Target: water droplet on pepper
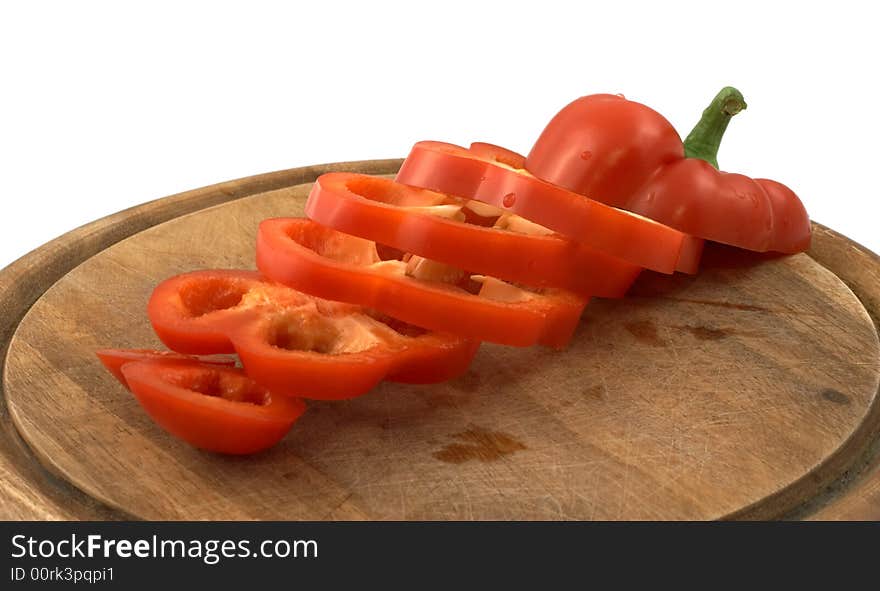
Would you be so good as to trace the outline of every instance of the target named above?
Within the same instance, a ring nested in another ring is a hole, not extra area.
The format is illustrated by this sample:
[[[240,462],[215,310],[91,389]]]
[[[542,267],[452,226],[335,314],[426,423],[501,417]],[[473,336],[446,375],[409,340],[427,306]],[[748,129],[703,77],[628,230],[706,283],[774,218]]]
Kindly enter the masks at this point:
[[[581,160],[589,160],[592,156],[592,152],[588,150],[584,150],[580,155]]]
[[[511,192],[505,195],[502,202],[505,207],[512,207],[516,201],[516,194]]]

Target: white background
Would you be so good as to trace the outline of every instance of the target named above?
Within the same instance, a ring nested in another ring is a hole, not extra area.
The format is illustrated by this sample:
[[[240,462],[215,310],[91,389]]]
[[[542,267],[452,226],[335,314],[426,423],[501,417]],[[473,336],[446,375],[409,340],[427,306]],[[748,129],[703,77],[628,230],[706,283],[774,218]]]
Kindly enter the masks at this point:
[[[732,122],[719,155],[722,169],[783,181],[799,194],[813,218],[880,252],[877,213],[878,66],[879,38],[869,2],[787,3],[706,0],[692,3],[472,2],[391,3],[143,2],[21,2],[0,7],[0,267],[77,225],[148,200],[229,179],[306,164],[404,156],[413,143],[426,138],[463,144],[482,139],[526,153],[546,122],[562,105],[583,94],[619,91],[664,113],[684,136],[718,88],[733,84],[743,92],[750,107]]]

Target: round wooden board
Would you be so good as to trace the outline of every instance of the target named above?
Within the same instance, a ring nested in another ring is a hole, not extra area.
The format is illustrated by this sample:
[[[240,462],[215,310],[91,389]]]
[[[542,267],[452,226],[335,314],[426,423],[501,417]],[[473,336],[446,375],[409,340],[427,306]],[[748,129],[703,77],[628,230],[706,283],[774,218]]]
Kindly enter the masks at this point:
[[[92,353],[98,346],[159,346],[145,318],[144,305],[154,283],[172,274],[202,267],[253,267],[253,239],[257,223],[267,216],[300,215],[310,182],[324,167],[238,180],[213,207],[203,209],[191,199],[219,193],[215,186],[187,196],[191,213],[105,245],[44,292],[20,322],[9,344],[3,383],[9,414],[39,462],[83,493],[42,472],[7,428],[0,449],[0,470],[8,485],[0,494],[2,516],[179,519],[692,519],[816,514],[828,518],[863,518],[876,509],[875,451],[880,348],[870,310],[877,310],[877,258],[818,226],[812,255],[777,258],[745,256],[730,249],[710,248],[700,276],[645,274],[626,300],[591,302],[573,344],[564,352],[483,346],[468,374],[448,384],[420,387],[386,384],[361,399],[338,403],[315,403],[278,448],[251,458],[227,458],[193,450],[155,427],[130,395],[105,372]],[[871,263],[835,270],[849,285],[817,261],[844,255]],[[392,173],[399,161],[348,166],[373,173]]]

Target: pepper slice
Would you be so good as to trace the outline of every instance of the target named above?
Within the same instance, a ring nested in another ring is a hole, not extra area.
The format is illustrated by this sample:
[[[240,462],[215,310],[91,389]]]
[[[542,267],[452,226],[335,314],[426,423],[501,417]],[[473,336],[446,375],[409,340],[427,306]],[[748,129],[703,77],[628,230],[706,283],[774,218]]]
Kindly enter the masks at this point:
[[[704,248],[705,240],[696,236],[686,234],[676,267],[676,271],[694,275],[698,272],[701,258]]]
[[[469,150],[475,154],[495,161],[515,169],[526,170],[526,157],[510,150],[493,144],[482,142],[475,142],[470,145]],[[704,240],[695,236],[685,234],[675,271],[694,274],[698,271],[704,245]],[[592,191],[579,186],[575,188],[567,187],[576,192],[589,197]],[[582,152],[578,155],[581,160],[591,160],[592,152]],[[592,181],[601,176],[594,172],[591,178]],[[615,205],[607,200],[597,199],[611,205]],[[567,186],[562,183],[555,183],[561,186]],[[622,186],[618,184],[616,188],[618,189]],[[594,295],[603,295],[599,292]],[[587,153],[591,156],[585,157]]]
[[[469,150],[477,155],[490,159],[515,169],[526,170],[526,157],[510,150],[493,144],[482,142],[471,143]],[[704,246],[704,240],[697,237],[685,234],[675,271],[694,274],[698,271],[700,261]],[[591,196],[588,190],[572,190],[586,196]],[[586,154],[582,151],[579,157],[583,160]]]
[[[665,273],[675,272],[685,235],[679,231],[642,216],[614,208],[540,179],[525,170],[515,169],[490,156],[481,156],[462,147],[441,142],[423,141],[415,144],[395,178],[398,182],[487,203],[516,214],[595,249],[638,266]]]
[[[201,449],[226,454],[251,454],[274,446],[287,432],[307,408],[300,399],[274,394],[251,379],[238,369],[181,360],[154,360],[124,363],[121,367],[123,380],[152,419],[168,432]]]
[[[469,147],[469,151],[477,156],[498,162],[515,169],[525,169],[526,157],[518,153],[503,147],[493,144],[485,142],[472,142]]]
[[[148,304],[148,314],[156,334],[170,348],[183,353],[237,353],[248,375],[258,383],[278,393],[313,399],[343,399],[363,395],[383,379],[412,383],[432,383],[452,378],[465,372],[480,343],[447,334],[432,333],[389,320],[356,306],[323,300],[265,280],[255,271],[207,270],[188,273],[170,278],[156,287]]]
[[[128,387],[121,370],[122,366],[128,363],[140,361],[195,362],[215,366],[222,366],[231,367],[235,365],[236,361],[234,357],[229,355],[207,355],[199,356],[182,354],[172,351],[141,349],[111,349],[97,349],[96,354],[101,362],[124,386]]]
[[[308,217],[321,224],[340,231],[473,272],[531,286],[564,288],[583,296],[622,297],[641,271],[640,267],[610,256],[500,210],[484,218],[492,220],[494,227],[484,227],[433,214],[430,210],[441,210],[441,214],[457,214],[468,205],[462,200],[379,177],[349,173],[328,173],[319,177],[312,188],[305,210]]]
[[[809,248],[811,233],[809,217],[800,200],[792,190],[778,182],[718,171],[717,154],[722,137],[731,118],[747,107],[739,90],[727,86],[718,93],[684,143],[670,123],[658,113],[643,105],[616,95],[593,95],[579,98],[562,109],[549,123],[528,155],[525,166],[531,173],[545,180],[609,204],[636,212],[697,237],[756,251],[800,252]]]
[[[258,230],[256,254],[258,268],[269,278],[317,296],[363,305],[417,326],[457,334],[464,337],[516,346],[528,346],[539,343],[555,347],[564,347],[571,338],[586,303],[584,299],[564,290],[546,290],[541,293],[529,292],[493,278],[478,277],[483,284],[477,296],[443,280],[468,280],[467,274],[455,277],[456,270],[441,266],[437,273],[438,281],[426,281],[407,275],[407,267],[413,268],[413,261],[379,260],[374,242],[339,232],[303,218],[278,218],[262,221]],[[415,266],[431,268],[431,261],[421,258]]]

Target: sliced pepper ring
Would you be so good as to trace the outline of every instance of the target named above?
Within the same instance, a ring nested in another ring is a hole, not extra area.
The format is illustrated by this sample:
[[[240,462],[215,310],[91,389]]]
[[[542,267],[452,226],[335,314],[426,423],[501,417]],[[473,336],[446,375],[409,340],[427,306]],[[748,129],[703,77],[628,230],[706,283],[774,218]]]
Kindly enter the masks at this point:
[[[527,157],[523,155],[493,144],[482,142],[475,142],[470,145],[469,151],[477,155],[500,163],[518,170],[526,170]],[[675,271],[693,274],[698,272],[700,261],[704,246],[704,240],[696,236],[685,234]],[[575,192],[579,192],[573,187],[563,187],[569,188]],[[648,214],[646,217],[654,218]],[[540,178],[542,175],[534,175]],[[550,181],[553,179],[544,179]],[[594,295],[602,295],[598,293]]]
[[[154,360],[125,363],[120,367],[124,380],[143,408],[157,424],[170,433],[199,448],[224,454],[250,454],[266,449],[280,441],[307,408],[300,399],[274,394],[245,375],[240,369],[224,367],[196,362]]]
[[[378,261],[375,243],[328,228],[303,218],[278,218],[261,221],[258,232],[256,253],[257,265],[261,272],[271,279],[319,297],[348,302],[372,308],[408,323],[429,329],[458,334],[464,337],[516,346],[528,346],[538,343],[561,348],[570,340],[587,301],[563,289],[531,294],[508,285],[511,292],[492,300],[489,295],[501,282],[486,280],[478,296],[446,283],[424,281],[407,276],[400,261]]]
[[[201,355],[236,352],[229,337],[229,330],[239,326],[248,319],[258,316],[261,308],[296,307],[311,301],[311,297],[293,290],[274,288],[263,280],[259,273],[252,271],[222,270],[201,270],[174,276],[159,283],[154,289],[148,302],[147,313],[153,328],[160,340],[172,350],[180,353]]]
[[[466,370],[480,344],[453,335],[430,333],[385,322],[357,306],[323,300],[265,280],[258,273],[245,271],[207,270],[178,275],[163,282],[155,289],[148,305],[148,313],[155,332],[170,348],[184,352],[237,352],[249,377],[275,392],[310,399],[343,399],[363,395],[383,379],[407,382],[429,383],[455,377]]]
[[[676,271],[694,275],[698,272],[702,255],[704,248],[705,240],[697,236],[685,234],[685,236],[679,258],[676,267]]]
[[[313,187],[306,206],[306,216],[328,227],[473,272],[535,287],[555,287],[570,290],[582,296],[622,297],[639,274],[641,268],[588,247],[581,243],[556,234],[542,235],[527,234],[494,227],[484,227],[427,213],[430,207],[400,206],[401,203],[443,203],[452,199],[435,192],[406,185],[384,178],[354,173],[327,173],[318,178]],[[458,199],[459,207],[466,204]],[[455,205],[439,205],[443,208]]]
[[[493,144],[485,142],[472,142],[469,147],[469,151],[477,156],[501,163],[515,169],[526,169],[526,157],[523,155],[503,147]]]
[[[459,146],[440,142],[423,141],[415,144],[395,178],[398,182],[487,203],[516,214],[595,249],[638,266],[665,273],[672,273],[676,269],[685,235],[679,231],[637,214],[612,207],[539,179],[524,170],[515,169],[490,156],[481,156]]]
[[[526,171],[527,158],[523,155],[505,148],[490,143],[480,142],[470,144],[469,151],[480,157],[488,159],[521,171]],[[704,247],[704,239],[685,233],[675,271],[693,274],[698,273],[700,261]],[[563,182],[558,184],[580,194],[586,194],[579,191],[574,187],[566,187]],[[652,219],[656,218],[645,212],[635,212]],[[608,204],[614,205],[606,200],[599,199]],[[552,182],[553,178],[543,179]],[[671,223],[671,227],[679,228]],[[595,293],[594,295],[600,296],[603,294]],[[527,174],[534,174],[529,170]],[[582,158],[580,164],[584,164]],[[540,174],[535,176],[542,178]]]
[[[233,367],[237,363],[232,355],[207,355],[199,356],[182,354],[173,351],[140,349],[122,349],[110,348],[97,350],[96,355],[107,370],[117,378],[124,386],[128,387],[121,370],[125,364],[140,361],[155,361],[199,363],[215,366]]]

